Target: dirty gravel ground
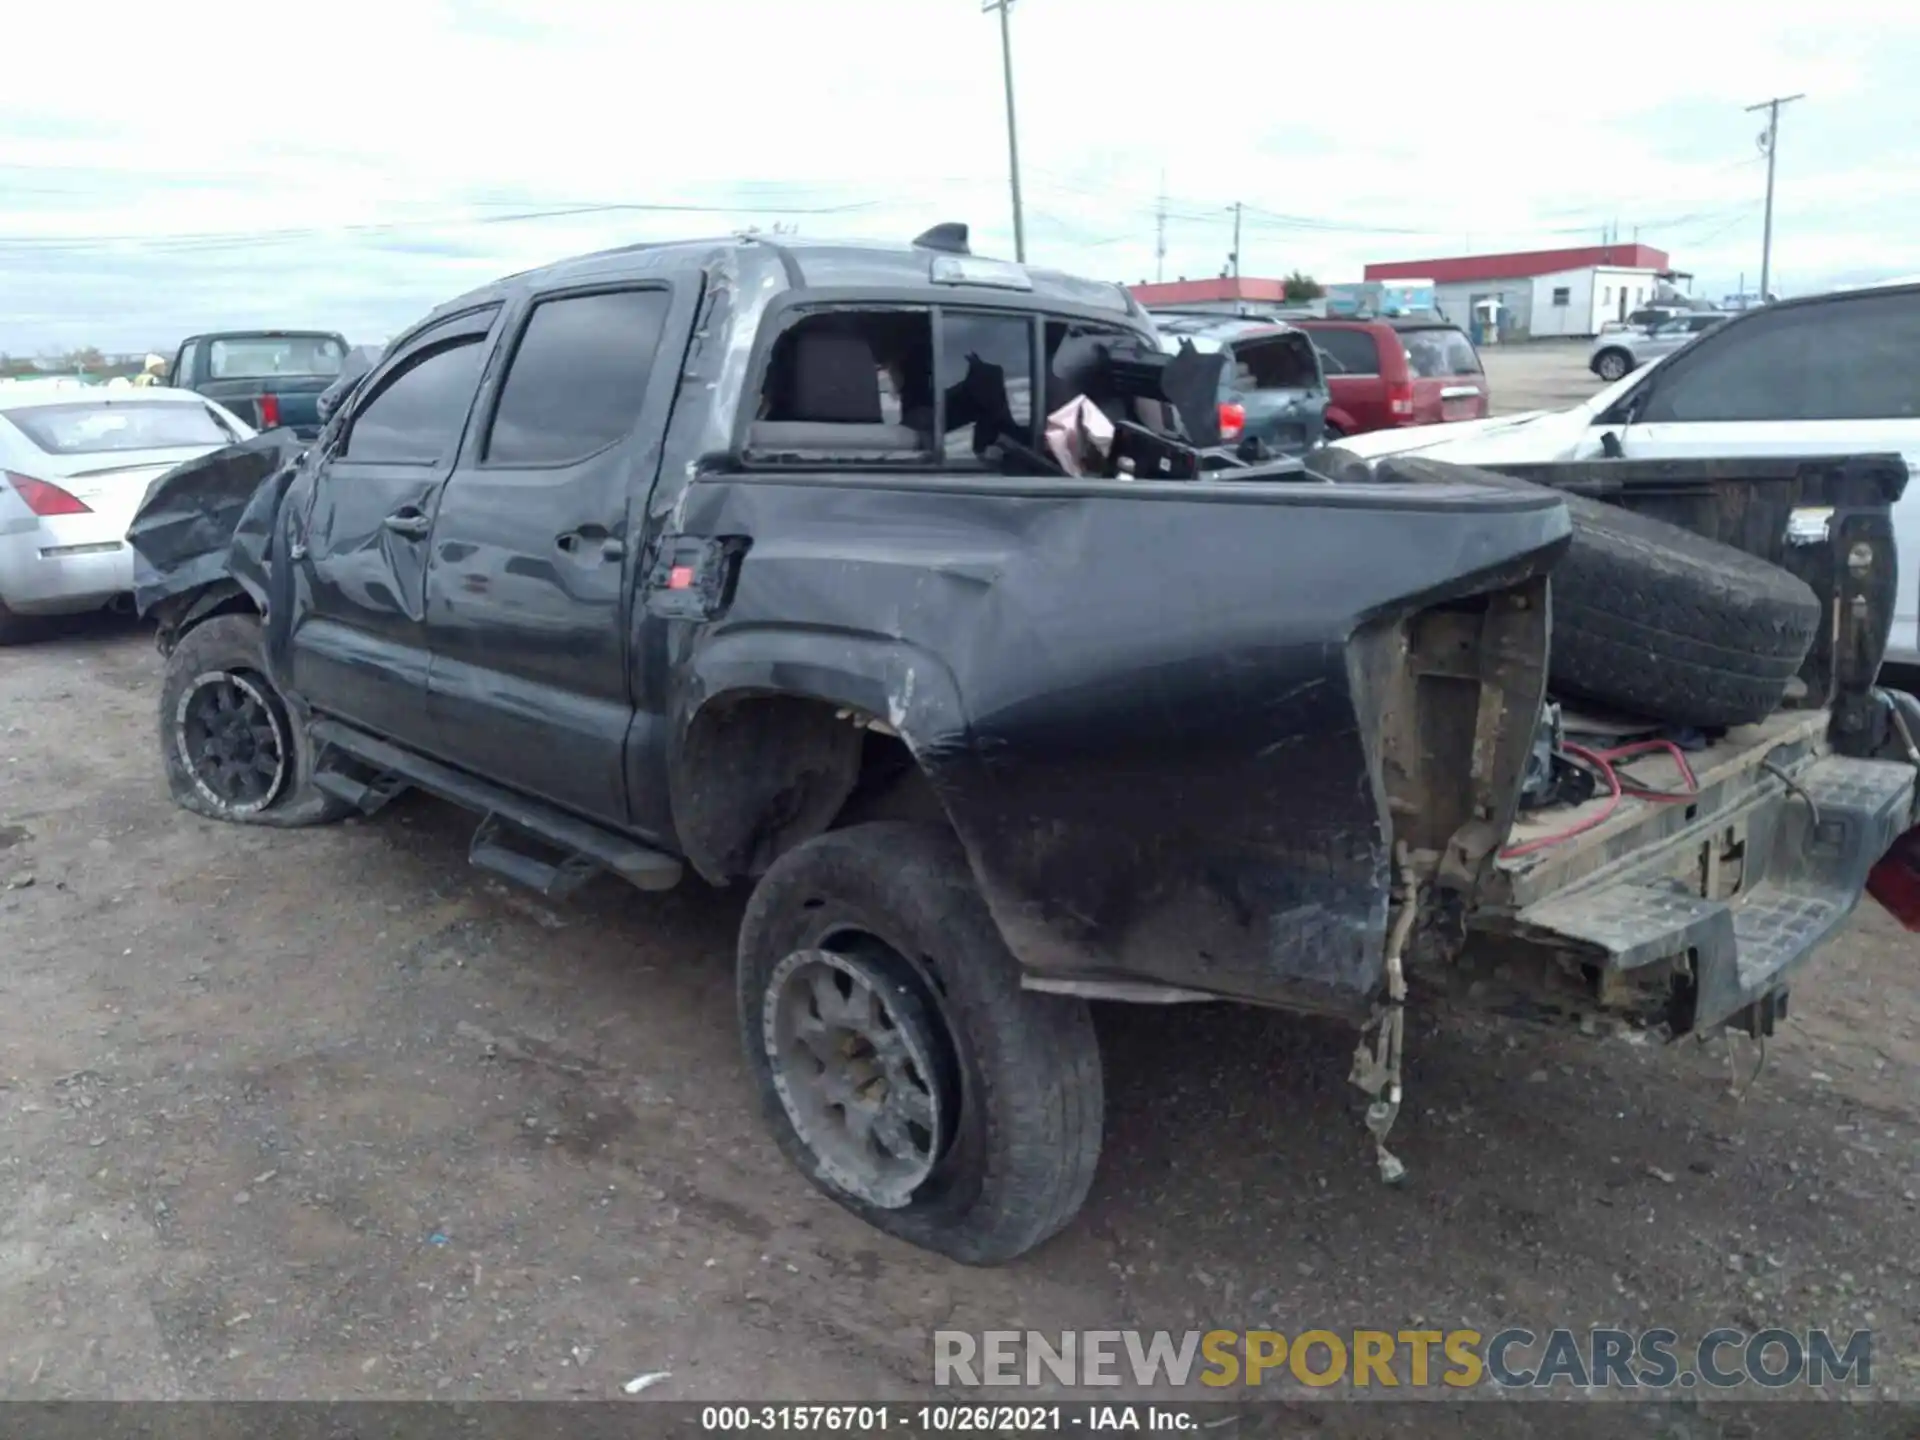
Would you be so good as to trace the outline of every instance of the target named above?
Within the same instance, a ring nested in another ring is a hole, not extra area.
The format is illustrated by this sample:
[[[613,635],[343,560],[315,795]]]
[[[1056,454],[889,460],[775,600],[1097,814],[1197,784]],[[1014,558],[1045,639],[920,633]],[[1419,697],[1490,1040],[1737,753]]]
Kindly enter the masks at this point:
[[[1587,367],[1591,341],[1554,339],[1481,348],[1480,354],[1490,393],[1492,415],[1507,415],[1535,409],[1563,409],[1578,404],[1603,386]]]
[[[1919,1314],[1920,975],[1914,942],[1869,908],[1819,964],[1756,1089],[1735,1104],[1722,1050],[1460,1024],[1412,1031],[1410,1105],[1396,1138],[1411,1181],[1391,1192],[1376,1183],[1344,1078],[1351,1038],[1336,1026],[1228,1007],[1100,1012],[1111,1104],[1101,1176],[1080,1223],[1040,1252],[1002,1271],[966,1271],[885,1239],[818,1197],[781,1163],[753,1111],[735,1042],[730,955],[741,896],[690,888],[653,898],[602,881],[561,911],[500,887],[467,866],[463,817],[433,800],[409,798],[373,820],[290,834],[208,824],[169,805],[153,750],[159,659],[140,626],[94,622],[0,657],[0,888],[0,1043],[0,1394],[16,1397],[606,1397],[639,1372],[672,1371],[658,1398],[868,1398],[911,1395],[927,1378],[933,1328],[1448,1326],[1666,1324],[1692,1337],[1716,1325],[1875,1327],[1879,1382],[1912,1395]]]

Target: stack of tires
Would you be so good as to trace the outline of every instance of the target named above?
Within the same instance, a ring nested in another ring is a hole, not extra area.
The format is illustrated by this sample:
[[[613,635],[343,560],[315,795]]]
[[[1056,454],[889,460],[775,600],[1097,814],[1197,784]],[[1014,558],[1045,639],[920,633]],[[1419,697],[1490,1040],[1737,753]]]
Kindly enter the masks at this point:
[[[1556,695],[1667,724],[1713,729],[1758,722],[1777,710],[1813,644],[1823,609],[1807,584],[1772,563],[1673,525],[1588,498],[1562,494],[1574,526],[1569,550],[1553,571],[1550,685]],[[1533,491],[1540,486],[1488,471],[1410,458],[1382,460],[1372,468],[1372,478],[1417,483],[1464,483]]]

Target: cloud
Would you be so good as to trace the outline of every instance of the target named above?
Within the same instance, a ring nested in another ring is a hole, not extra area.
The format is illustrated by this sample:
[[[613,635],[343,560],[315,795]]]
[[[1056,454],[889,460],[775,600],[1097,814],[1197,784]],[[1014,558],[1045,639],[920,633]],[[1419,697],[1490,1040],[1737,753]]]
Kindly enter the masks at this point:
[[[939,218],[969,220],[981,250],[1012,253],[999,26],[971,0],[704,0],[703,5],[611,5],[602,0],[336,0],[320,9],[197,0],[28,7],[8,21],[17,63],[0,98],[1,350],[89,343],[138,351],[214,325],[315,323],[376,340],[477,281],[584,250],[786,220],[812,235],[908,237]],[[1618,0],[1603,11],[1536,6],[1519,25],[1509,4],[1464,0],[1441,13],[1408,0],[1377,0],[1354,57],[1342,58],[1342,20],[1312,31],[1261,0],[1203,0],[1143,13],[1083,0],[1019,0],[1012,15],[1029,258],[1113,279],[1216,273],[1225,263],[1241,201],[1243,270],[1351,278],[1367,260],[1574,244],[1609,227],[1667,249],[1711,294],[1757,274],[1764,164],[1753,141],[1764,119],[1743,107],[1774,93],[1808,92],[1783,114],[1775,245],[1776,288],[1814,289],[1842,275],[1920,271],[1920,167],[1911,165],[1909,76],[1920,63],[1920,16],[1884,0],[1828,0],[1814,29],[1785,9],[1721,10]],[[707,208],[550,213],[610,202]]]

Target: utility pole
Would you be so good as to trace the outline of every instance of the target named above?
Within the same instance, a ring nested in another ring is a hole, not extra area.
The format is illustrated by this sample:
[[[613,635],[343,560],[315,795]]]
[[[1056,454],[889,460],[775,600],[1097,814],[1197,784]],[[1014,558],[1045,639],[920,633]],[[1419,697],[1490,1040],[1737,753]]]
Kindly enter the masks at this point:
[[[1234,218],[1233,244],[1230,256],[1232,277],[1237,281],[1241,274],[1241,227],[1243,206],[1242,202],[1235,202],[1231,208]]]
[[[1013,0],[983,0],[982,13],[998,10],[1001,31],[1010,171],[1010,182],[1016,256],[1018,262],[1025,263],[1023,212],[1021,198],[1013,71],[1011,57],[1009,12]]]
[[[1167,252],[1166,239],[1166,178],[1164,168],[1161,173],[1156,215],[1156,284],[1164,280],[1164,260]]]
[[[1763,248],[1760,287],[1761,302],[1765,304],[1769,293],[1771,240],[1779,111],[1782,106],[1804,98],[1803,93],[1775,98],[1745,108],[1750,113],[1764,109],[1768,111],[1768,125],[1760,141],[1767,159],[1767,178],[1763,230]]]

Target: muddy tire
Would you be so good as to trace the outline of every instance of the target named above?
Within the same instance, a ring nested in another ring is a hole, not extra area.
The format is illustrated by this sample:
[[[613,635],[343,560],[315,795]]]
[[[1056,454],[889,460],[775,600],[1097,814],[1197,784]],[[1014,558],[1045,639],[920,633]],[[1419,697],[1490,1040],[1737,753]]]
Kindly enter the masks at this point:
[[[956,839],[941,826],[884,822],[829,832],[787,853],[761,879],[748,904],[738,943],[738,1004],[744,1051],[769,1124],[784,1155],[824,1193],[881,1231],[970,1265],[1010,1261],[1063,1229],[1081,1207],[1097,1167],[1103,1120],[1102,1071],[1086,1002],[1021,990],[1019,965],[1000,938]]]
[[[212,819],[279,827],[303,826],[341,819],[352,807],[312,787],[312,748],[292,709],[267,677],[260,620],[252,614],[224,614],[209,619],[183,636],[169,657],[162,686],[158,719],[162,758],[171,795],[181,807]]]
[[[1756,722],[1776,711],[1811,647],[1821,618],[1822,606],[1808,585],[1779,567],[1676,526],[1584,497],[1563,494],[1574,527],[1571,546],[1552,574],[1553,617],[1550,686],[1557,695],[1596,702],[1638,716],[1707,729]],[[1412,459],[1382,461],[1373,472],[1378,478],[1538,489],[1533,483],[1483,470]]]

